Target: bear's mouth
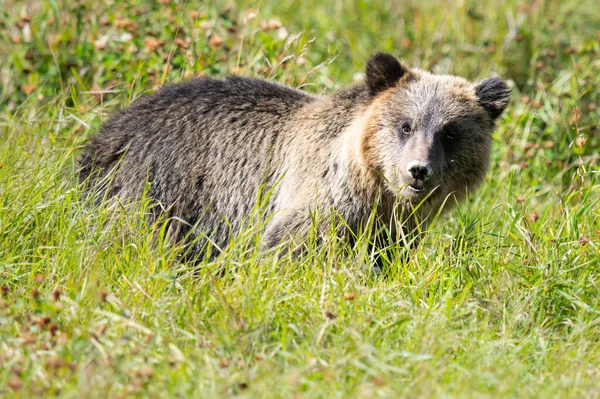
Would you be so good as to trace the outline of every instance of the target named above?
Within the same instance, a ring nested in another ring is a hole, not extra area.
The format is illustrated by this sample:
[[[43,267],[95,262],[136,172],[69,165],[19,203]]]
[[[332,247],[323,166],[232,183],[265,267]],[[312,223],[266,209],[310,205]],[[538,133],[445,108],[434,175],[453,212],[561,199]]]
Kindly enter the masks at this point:
[[[418,194],[423,193],[426,191],[426,186],[424,181],[419,179],[413,179],[412,182],[411,182],[407,184],[407,188],[411,191]]]
[[[422,185],[412,184],[407,185],[408,189],[416,193],[422,193],[426,190],[425,189]]]

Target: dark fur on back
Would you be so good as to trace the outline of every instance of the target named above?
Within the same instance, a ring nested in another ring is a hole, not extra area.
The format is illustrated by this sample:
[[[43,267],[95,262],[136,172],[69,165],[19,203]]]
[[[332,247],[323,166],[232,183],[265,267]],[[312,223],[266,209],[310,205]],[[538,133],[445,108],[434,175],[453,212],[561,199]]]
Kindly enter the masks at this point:
[[[398,190],[407,178],[394,178],[396,168],[409,161],[408,155],[396,162],[391,146],[397,146],[398,155],[408,144],[396,139],[395,115],[410,112],[414,121],[419,121],[419,104],[405,103],[403,99],[435,105],[439,108],[427,125],[438,129],[450,111],[461,117],[472,132],[481,127],[481,139],[468,139],[485,149],[462,159],[482,158],[480,163],[468,161],[478,169],[470,182],[460,170],[446,175],[465,181],[443,183],[444,165],[439,164],[439,183],[456,191],[455,186],[474,187],[483,177],[489,156],[489,137],[494,121],[506,106],[505,93],[496,80],[478,88],[458,78],[440,77],[404,67],[390,55],[378,54],[368,62],[366,80],[323,98],[277,84],[254,79],[231,77],[221,80],[202,78],[164,88],[154,94],[143,97],[110,118],[90,140],[79,162],[81,181],[98,182],[110,174],[108,183],[97,186],[109,196],[136,201],[142,196],[146,181],[150,184],[147,195],[165,211],[183,221],[176,229],[180,238],[194,225],[193,235],[207,232],[216,244],[222,247],[237,232],[256,204],[260,187],[275,188],[266,210],[272,216],[264,230],[264,243],[268,246],[279,242],[288,235],[305,234],[310,224],[308,213],[318,208],[327,213],[334,208],[354,230],[368,217],[376,202],[381,202],[389,224],[392,208],[404,197],[413,202],[420,199]],[[442,150],[432,147],[434,142],[416,138],[410,141],[426,157]],[[427,93],[429,79],[441,89]],[[442,201],[431,200],[431,211]],[[195,247],[196,253],[205,242],[201,240]],[[438,102],[451,102],[454,109]],[[423,132],[434,136],[437,130]]]
[[[192,225],[200,221],[200,229],[205,233],[210,232],[213,239],[220,247],[227,243],[231,232],[225,220],[232,225],[234,232],[249,215],[256,203],[258,191],[262,184],[274,184],[281,176],[286,158],[300,155],[302,162],[313,162],[318,154],[297,154],[295,141],[302,139],[295,135],[291,125],[296,114],[304,107],[318,100],[315,96],[277,84],[249,78],[229,77],[223,80],[201,78],[182,84],[169,86],[152,95],[142,97],[130,106],[111,117],[91,139],[80,162],[80,178],[82,182],[90,176],[97,180],[114,171],[107,195],[133,199],[140,198],[146,181],[151,184],[147,195],[174,215]],[[340,114],[346,115],[357,105],[361,92],[351,92],[336,96],[340,101],[332,101],[306,119],[309,137],[303,137],[317,152],[333,136],[340,134],[350,121],[348,118],[335,118]],[[329,167],[323,164],[317,174],[326,175]],[[180,234],[188,232],[186,225],[180,225]]]

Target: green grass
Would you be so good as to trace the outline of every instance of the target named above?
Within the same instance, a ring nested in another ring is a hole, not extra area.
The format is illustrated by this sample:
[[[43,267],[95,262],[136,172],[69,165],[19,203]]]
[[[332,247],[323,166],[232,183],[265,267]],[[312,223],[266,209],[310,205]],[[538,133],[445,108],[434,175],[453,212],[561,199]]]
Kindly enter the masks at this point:
[[[188,1],[0,0],[0,396],[126,397],[400,397],[600,397],[600,120],[600,10],[595,1],[381,1],[323,1],[196,2]],[[496,133],[490,172],[484,186],[465,203],[436,222],[407,262],[395,259],[386,277],[364,277],[362,257],[334,240],[325,247],[314,246],[301,258],[260,255],[252,247],[252,235],[235,240],[223,256],[194,273],[193,266],[175,260],[181,248],[169,244],[161,225],[148,225],[139,211],[88,205],[75,185],[74,164],[80,148],[108,114],[153,88],[200,74],[219,76],[232,73],[265,77],[320,93],[348,84],[363,68],[368,54],[376,50],[391,51],[412,65],[476,79],[498,74],[510,80],[515,96]]]

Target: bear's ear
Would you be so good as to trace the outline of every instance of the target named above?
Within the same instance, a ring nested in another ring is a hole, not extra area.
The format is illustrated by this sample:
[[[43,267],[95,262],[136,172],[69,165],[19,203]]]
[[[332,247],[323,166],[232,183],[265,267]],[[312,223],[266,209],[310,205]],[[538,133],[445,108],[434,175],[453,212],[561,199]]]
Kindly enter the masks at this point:
[[[511,91],[503,80],[497,77],[486,79],[480,82],[476,88],[475,91],[481,106],[486,110],[493,120],[497,119],[501,115],[508,105],[510,99]]]
[[[371,95],[375,95],[385,90],[394,86],[404,75],[407,71],[405,67],[401,65],[399,61],[392,55],[387,53],[378,52],[371,56],[368,61],[366,67],[366,82]]]

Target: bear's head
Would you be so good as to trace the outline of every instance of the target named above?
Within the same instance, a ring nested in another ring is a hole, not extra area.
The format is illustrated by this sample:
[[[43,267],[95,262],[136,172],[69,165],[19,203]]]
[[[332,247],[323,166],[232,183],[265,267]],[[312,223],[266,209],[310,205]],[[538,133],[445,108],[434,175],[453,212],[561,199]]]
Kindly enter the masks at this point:
[[[365,82],[372,100],[369,107],[361,145],[363,161],[381,176],[386,189],[402,202],[412,206],[421,202],[440,203],[451,194],[461,199],[467,190],[471,190],[478,186],[485,176],[489,164],[492,135],[496,121],[506,108],[510,98],[510,89],[501,78],[489,78],[475,84],[459,77],[433,74],[417,69],[407,68],[389,54],[379,53],[372,56],[367,63]]]

